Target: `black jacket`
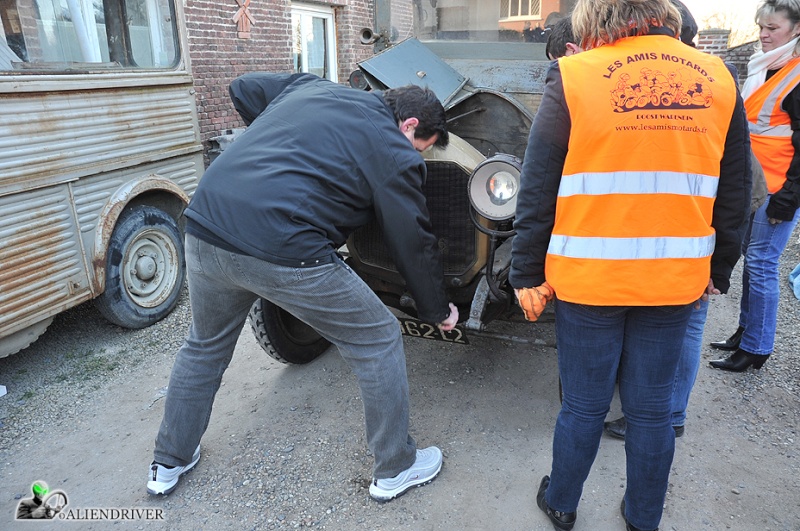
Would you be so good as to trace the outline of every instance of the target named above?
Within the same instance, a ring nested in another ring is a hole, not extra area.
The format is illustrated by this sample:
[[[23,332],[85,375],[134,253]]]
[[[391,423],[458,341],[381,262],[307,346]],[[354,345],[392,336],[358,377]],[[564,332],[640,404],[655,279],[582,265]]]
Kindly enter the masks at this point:
[[[518,288],[540,286],[545,280],[545,259],[555,219],[556,201],[570,136],[571,120],[564,93],[561,74],[558,63],[553,63],[547,73],[544,95],[533,124],[525,154],[522,175],[533,186],[523,187],[517,202],[517,215],[514,226],[517,232],[512,245],[512,263],[509,280],[513,287]],[[721,162],[719,184],[713,210],[712,225],[716,232],[716,245],[711,260],[711,277],[716,288],[726,294],[730,284],[730,275],[741,253],[741,246],[748,221],[752,174],[750,166],[750,141],[745,111],[741,97],[737,93],[737,101],[726,139],[724,153]],[[729,65],[732,75],[736,78],[735,69]],[[663,279],[651,279],[656,284]]]
[[[380,92],[365,92],[342,86],[309,74],[280,74],[252,73],[237,78],[230,86],[231,99],[248,127],[208,168],[187,209],[188,231],[213,244],[277,264],[293,267],[306,267],[329,262],[351,232],[377,216],[388,247],[415,300],[420,319],[435,323],[443,321],[449,314],[440,255],[431,226],[422,187],[426,174],[425,162],[404,135]]]
[[[786,180],[781,189],[770,195],[766,211],[768,217],[787,221],[792,220],[800,204],[800,85],[797,85],[782,101],[781,106],[790,116],[792,131],[792,142],[794,153],[789,167],[786,174]],[[767,79],[774,75],[778,70],[767,72]]]

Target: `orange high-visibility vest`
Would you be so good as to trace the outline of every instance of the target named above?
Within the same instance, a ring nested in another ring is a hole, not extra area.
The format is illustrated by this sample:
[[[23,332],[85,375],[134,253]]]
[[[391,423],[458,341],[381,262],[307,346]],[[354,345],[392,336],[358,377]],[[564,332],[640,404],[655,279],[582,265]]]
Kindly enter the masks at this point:
[[[700,298],[710,279],[710,259],[715,246],[715,233],[711,224],[725,142],[735,105],[737,92],[733,78],[720,59],[695,50],[670,37],[652,35],[625,39],[559,60],[571,123],[571,135],[557,199],[555,221],[545,263],[545,277],[562,301],[603,306],[650,306],[687,304]]]
[[[748,97],[744,102],[747,113],[753,152],[763,167],[769,193],[774,193],[782,188],[794,153],[792,142],[791,118],[781,107],[783,100],[800,82],[800,58],[795,58],[782,68]]]

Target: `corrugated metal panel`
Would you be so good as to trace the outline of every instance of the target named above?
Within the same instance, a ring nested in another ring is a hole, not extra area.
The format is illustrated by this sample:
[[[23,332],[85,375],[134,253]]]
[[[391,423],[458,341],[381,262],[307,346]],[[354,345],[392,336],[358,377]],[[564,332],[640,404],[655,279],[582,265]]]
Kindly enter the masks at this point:
[[[185,158],[172,161],[168,164],[159,167],[155,173],[165,177],[173,181],[191,197],[197,187],[200,177],[204,170],[202,158],[195,157],[191,159]]]
[[[190,86],[134,88],[124,90],[51,93],[45,99],[39,95],[17,94],[0,97],[0,183],[0,195],[17,191],[30,187],[62,182],[102,171],[127,167],[172,156],[200,150],[192,90]]]
[[[29,317],[45,312],[52,315],[56,309],[64,309],[68,302],[89,297],[89,284],[74,216],[70,207],[68,184],[32,191],[19,195],[0,197],[0,335],[5,335],[13,329],[15,323],[23,323]]]
[[[191,197],[203,172],[203,163],[201,154],[180,157],[159,163],[139,166],[130,169],[105,173],[84,178],[72,183],[72,190],[78,222],[79,230],[83,233],[91,233],[92,240],[98,221],[98,216],[114,193],[124,184],[133,180],[146,176],[155,175],[171,180],[182,189]]]
[[[0,197],[0,337],[7,335],[22,324],[26,326],[46,316],[54,315],[78,302],[90,298],[90,283],[83,248],[91,256],[100,213],[120,188],[129,182],[146,176],[155,175],[173,181],[191,196],[203,171],[202,155],[199,153],[84,178],[74,182]],[[70,193],[75,206],[75,214],[70,210]]]
[[[114,175],[108,174],[84,178],[73,184],[73,195],[79,228],[82,233],[94,232],[97,227],[99,213],[113,193],[127,180],[117,171]]]
[[[89,253],[93,252],[92,245],[94,238],[94,232],[97,228],[99,214],[113,195],[124,184],[144,177],[155,175],[172,181],[182,189],[191,197],[196,188],[204,169],[202,155],[198,153],[193,155],[180,157],[160,162],[83,178],[71,184],[78,221],[79,230],[83,235],[85,247]]]

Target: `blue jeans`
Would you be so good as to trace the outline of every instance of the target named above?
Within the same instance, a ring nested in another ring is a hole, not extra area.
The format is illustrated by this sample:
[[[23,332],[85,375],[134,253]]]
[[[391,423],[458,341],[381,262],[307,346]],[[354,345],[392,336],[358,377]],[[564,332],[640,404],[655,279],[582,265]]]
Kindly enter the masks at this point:
[[[752,354],[768,355],[772,353],[777,324],[777,313],[779,297],[779,276],[778,272],[779,258],[785,248],[800,217],[800,210],[796,212],[793,220],[773,225],[769,224],[766,213],[769,200],[754,213],[744,241],[744,263],[742,279],[742,296],[740,306],[739,325],[745,328],[740,345],[741,349]]]
[[[671,422],[671,404],[676,370],[692,306],[638,307],[605,307],[581,305],[556,300],[556,325],[559,371],[563,392],[562,406],[554,429],[551,481],[545,495],[546,503],[556,511],[576,512],[584,484],[596,456],[617,377],[623,413],[628,421],[625,442],[627,475],[626,508],[628,522],[641,529],[656,529],[660,521],[674,452],[675,437]]]
[[[402,339],[397,319],[356,274],[338,258],[329,264],[306,268],[283,267],[251,257],[225,251],[187,234],[186,239],[186,260],[192,321],[188,336],[178,353],[170,377],[163,419],[156,439],[154,460],[167,466],[181,466],[188,463],[209,423],[213,402],[224,372],[231,361],[235,346],[251,306],[258,297],[266,298],[312,326],[323,336],[335,344],[357,377],[365,412],[367,443],[375,458],[373,473],[377,479],[393,477],[414,464],[416,457],[416,444],[408,434],[409,410],[407,374]]]
[[[680,357],[674,380],[672,399],[672,426],[681,426],[685,425],[686,412],[690,395],[698,373],[701,356],[704,325],[706,321],[709,302],[700,300],[698,309],[693,307],[681,349]]]

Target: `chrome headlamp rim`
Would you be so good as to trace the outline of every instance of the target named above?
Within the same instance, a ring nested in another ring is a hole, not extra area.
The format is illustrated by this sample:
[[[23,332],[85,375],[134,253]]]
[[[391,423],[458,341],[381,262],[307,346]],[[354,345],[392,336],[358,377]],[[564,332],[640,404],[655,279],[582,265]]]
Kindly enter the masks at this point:
[[[468,184],[469,199],[472,206],[480,216],[493,221],[502,221],[514,218],[520,183],[521,160],[510,154],[496,154],[477,165],[470,176]],[[497,195],[493,195],[489,184],[492,179],[500,175],[507,185],[509,177],[514,183],[505,189],[512,191],[512,197],[502,200]]]

